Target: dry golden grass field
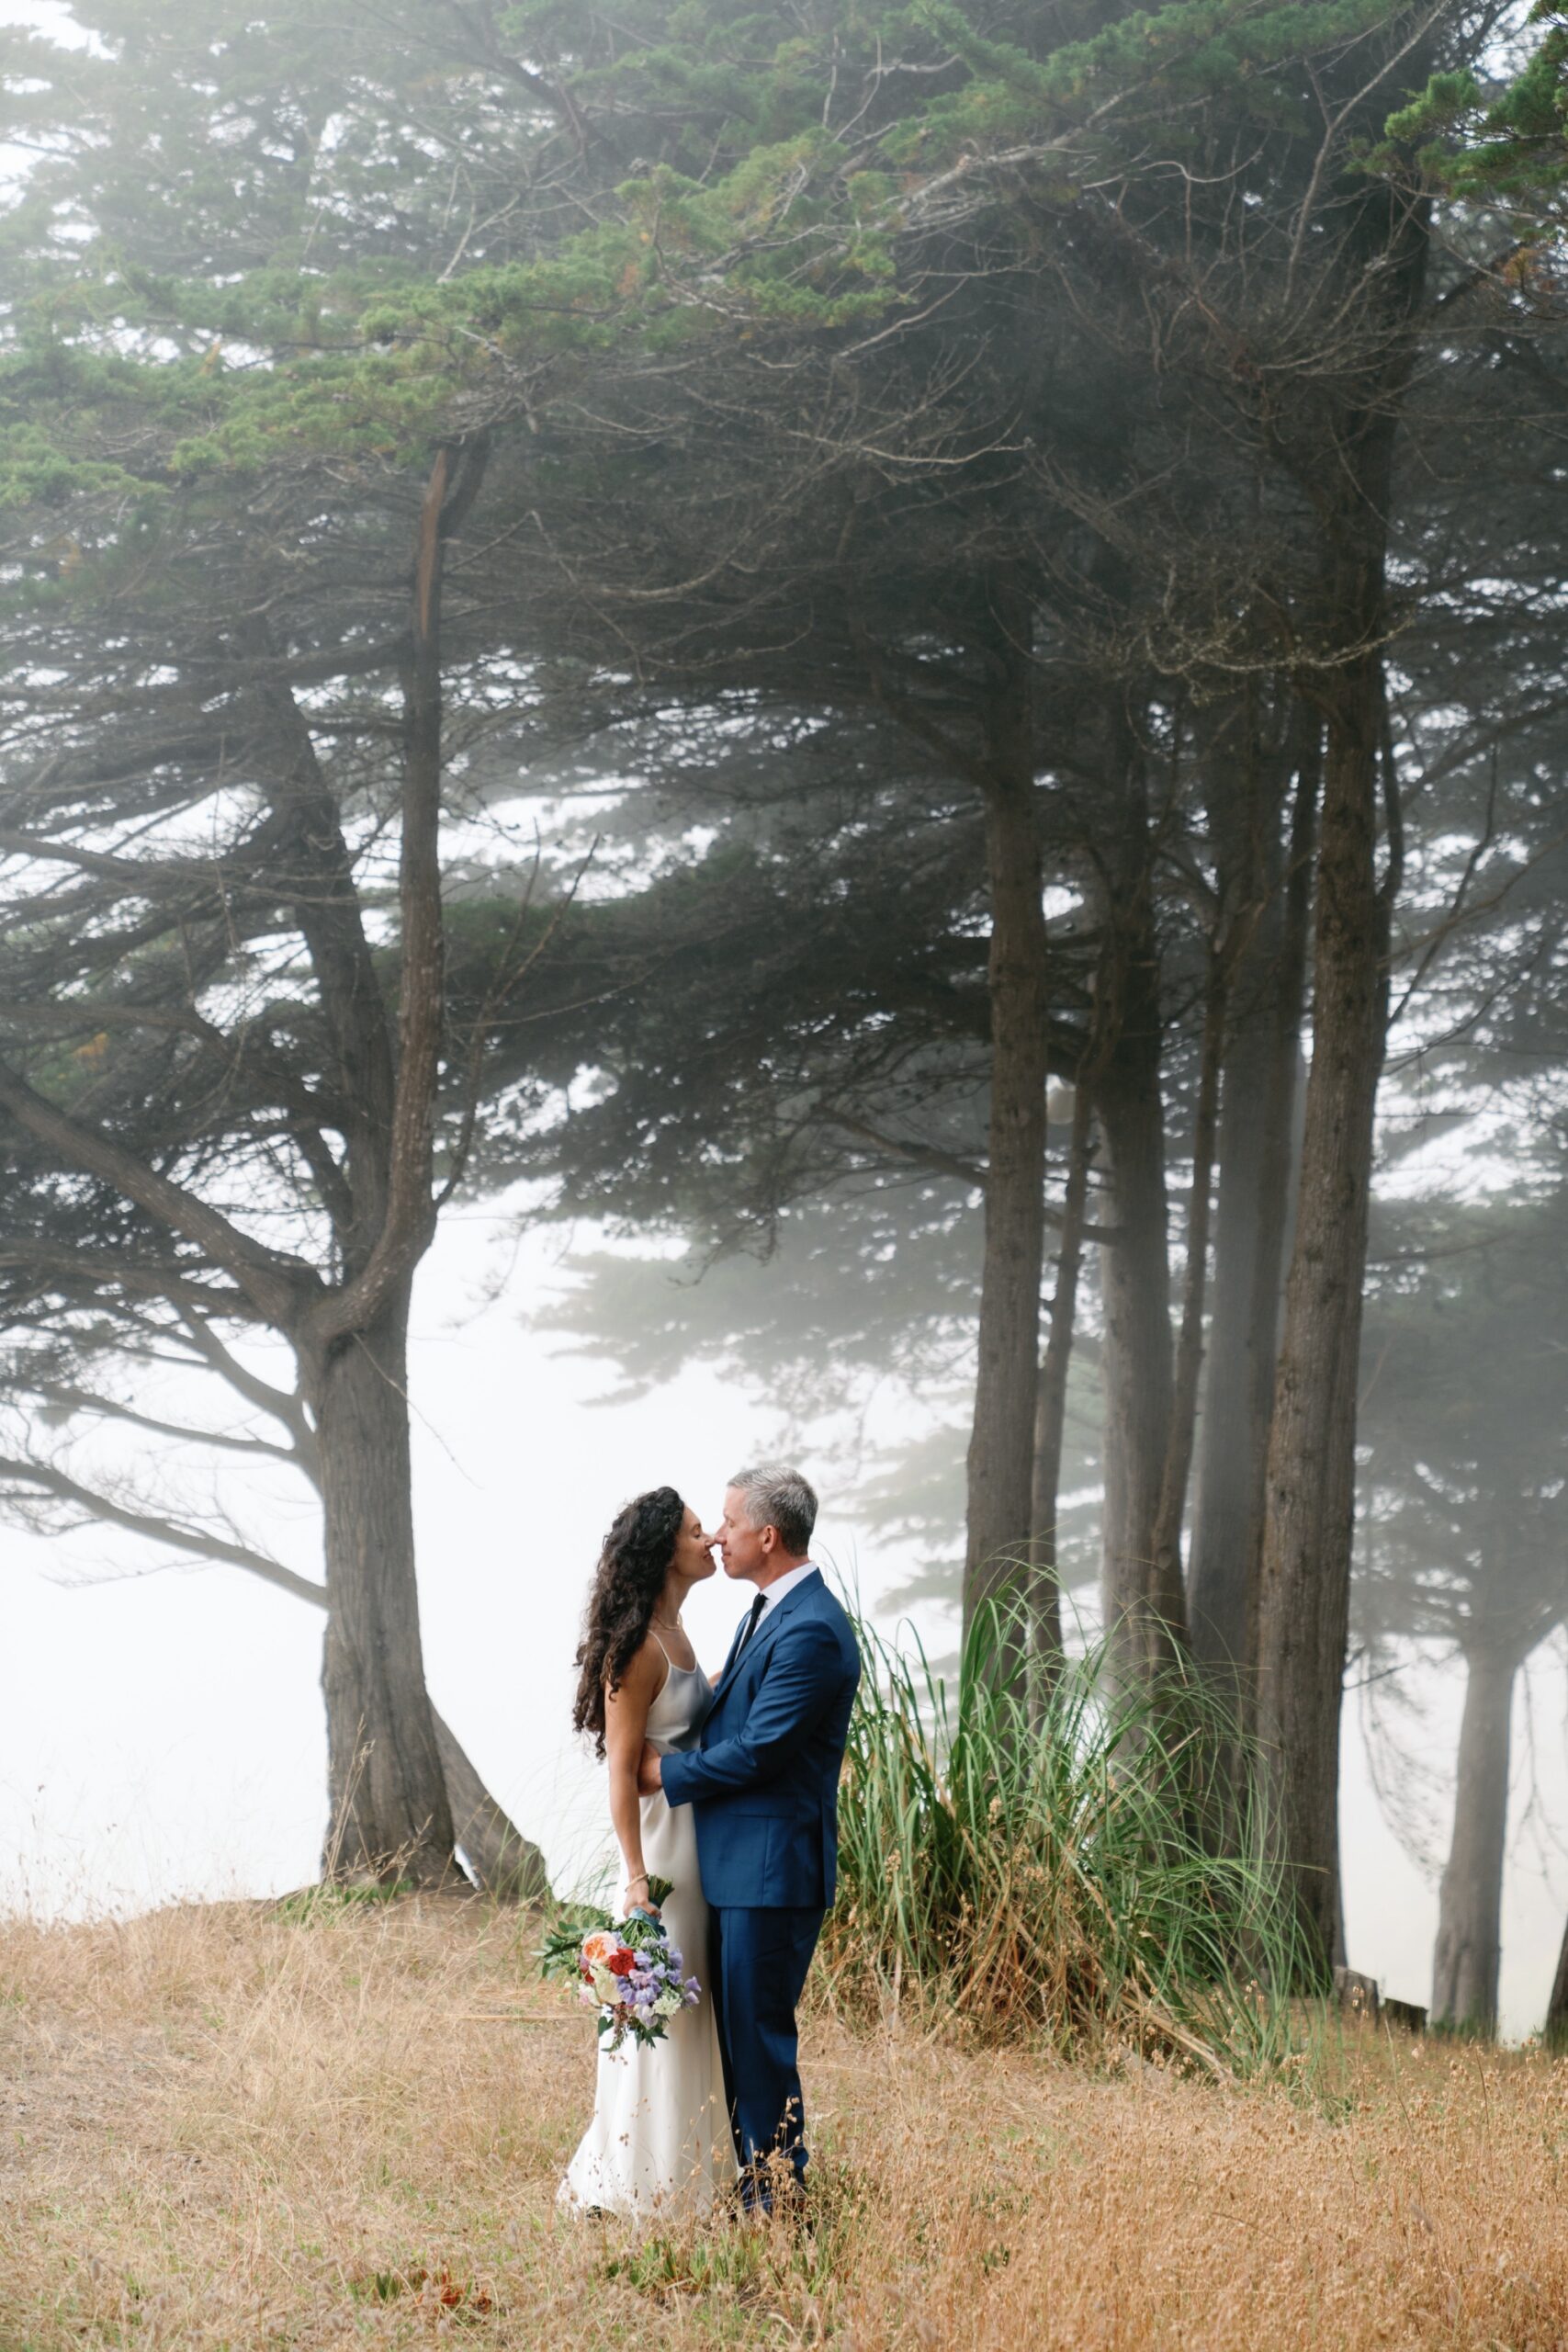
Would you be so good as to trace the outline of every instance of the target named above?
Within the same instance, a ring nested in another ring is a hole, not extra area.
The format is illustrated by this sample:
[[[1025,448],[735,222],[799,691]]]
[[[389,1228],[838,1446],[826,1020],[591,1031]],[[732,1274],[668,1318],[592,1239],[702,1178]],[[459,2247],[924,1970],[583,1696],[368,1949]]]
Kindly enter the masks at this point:
[[[1568,2063],[1355,2035],[1320,2069],[1312,2093],[1214,2087],[1142,2065],[1076,2070],[1037,2054],[964,2050],[903,2028],[855,2035],[829,2017],[810,2022],[804,2065],[819,2158],[817,2219],[805,2234],[724,2226],[694,2238],[648,2242],[618,2226],[557,2219],[552,2194],[592,2094],[590,2023],[527,1967],[531,1927],[474,1903],[407,1902],[298,1919],[260,1905],[186,1907],[118,1926],[0,1928],[0,2070],[6,2098],[0,2295],[2,2352],[53,2352],[56,2346],[217,2347],[422,2346],[439,2340],[494,2348],[835,2345],[841,2352],[1026,2346],[1033,2352],[1154,2346],[1277,2352],[1378,2346],[1553,2352],[1568,2344]]]

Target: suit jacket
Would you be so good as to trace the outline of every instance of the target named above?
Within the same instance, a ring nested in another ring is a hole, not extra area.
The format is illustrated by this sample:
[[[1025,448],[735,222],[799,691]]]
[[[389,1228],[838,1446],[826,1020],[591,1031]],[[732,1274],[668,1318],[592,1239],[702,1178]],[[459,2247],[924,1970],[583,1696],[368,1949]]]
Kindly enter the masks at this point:
[[[661,1781],[670,1804],[693,1804],[703,1890],[709,1905],[749,1908],[825,1907],[833,1901],[836,1881],[838,1781],[860,1668],[859,1648],[848,1615],[815,1569],[768,1611],[738,1659],[733,1644],[696,1748],[665,1756]]]

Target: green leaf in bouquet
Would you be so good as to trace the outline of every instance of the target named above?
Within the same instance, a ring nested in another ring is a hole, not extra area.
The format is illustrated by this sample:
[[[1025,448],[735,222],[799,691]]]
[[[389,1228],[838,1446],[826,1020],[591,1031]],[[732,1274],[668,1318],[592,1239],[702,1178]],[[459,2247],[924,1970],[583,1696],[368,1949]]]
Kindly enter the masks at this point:
[[[547,1929],[536,1957],[541,1975],[547,1979],[557,1977],[575,1982],[579,1974],[581,1940],[593,1931],[613,1929],[615,1924],[608,1914],[597,1910],[571,1909],[559,1912]]]
[[[658,1950],[664,1943],[666,1932],[662,1921],[649,1913],[634,1913],[617,1926],[617,1931],[625,1943],[639,1952]]]

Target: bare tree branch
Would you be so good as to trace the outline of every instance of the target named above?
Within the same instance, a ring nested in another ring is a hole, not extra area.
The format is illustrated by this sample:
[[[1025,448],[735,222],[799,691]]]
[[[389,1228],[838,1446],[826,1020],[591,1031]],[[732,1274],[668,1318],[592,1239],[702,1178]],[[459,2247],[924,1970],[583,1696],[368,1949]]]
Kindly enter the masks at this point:
[[[203,1251],[215,1266],[231,1275],[258,1311],[279,1329],[289,1329],[305,1297],[321,1290],[320,1277],[303,1261],[269,1250],[234,1227],[222,1214],[155,1170],[104,1134],[71,1117],[38,1093],[4,1062],[0,1062],[0,1107],[67,1165],[97,1178]]]

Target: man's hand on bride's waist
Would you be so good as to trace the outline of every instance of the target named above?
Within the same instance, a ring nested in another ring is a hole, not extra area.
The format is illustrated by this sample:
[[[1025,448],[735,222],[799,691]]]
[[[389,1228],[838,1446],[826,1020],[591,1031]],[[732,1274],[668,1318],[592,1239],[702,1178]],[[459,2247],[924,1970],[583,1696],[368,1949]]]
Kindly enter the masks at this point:
[[[639,1794],[646,1795],[660,1792],[662,1789],[662,1758],[660,1752],[649,1742],[645,1740],[638,1767],[637,1783]]]

